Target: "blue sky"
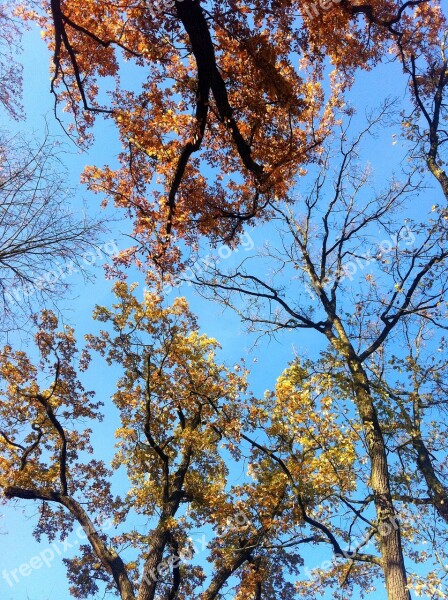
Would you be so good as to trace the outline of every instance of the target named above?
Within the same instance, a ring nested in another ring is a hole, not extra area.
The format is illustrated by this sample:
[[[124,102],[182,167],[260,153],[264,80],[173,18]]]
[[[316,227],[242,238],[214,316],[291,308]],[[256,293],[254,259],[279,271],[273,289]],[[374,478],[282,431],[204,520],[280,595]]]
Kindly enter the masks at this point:
[[[255,339],[245,334],[236,316],[217,305],[199,298],[191,287],[183,285],[177,292],[190,298],[192,309],[199,315],[200,325],[207,334],[218,339],[223,347],[223,355],[230,365],[245,356],[252,371],[251,381],[256,395],[273,386],[276,378],[295,354],[313,356],[320,344],[313,333],[303,331],[281,335],[277,341],[265,339],[251,351]],[[11,588],[5,580],[0,578],[0,599],[5,600],[68,600],[67,581],[59,553],[65,554],[60,542],[57,548],[50,549],[45,540],[39,545],[31,535],[36,519],[37,506],[21,503],[19,508],[2,507],[0,523],[0,572],[4,569],[10,572],[44,552],[50,567],[44,564],[27,575],[16,574],[19,580]],[[18,129],[32,131],[38,136],[43,132],[46,120],[53,134],[63,135],[52,115],[53,100],[49,92],[49,55],[38,31],[34,29],[25,35],[25,50],[21,59],[24,65],[24,96],[27,119],[25,123],[13,124],[1,115],[1,128],[11,130]],[[78,339],[92,329],[91,314],[95,304],[109,304],[111,282],[104,279],[101,265],[97,264],[95,283],[86,283],[79,277],[73,276],[70,296],[63,304],[66,320],[76,327]],[[368,73],[360,73],[350,97],[362,116],[364,106],[374,107],[381,98],[389,94],[403,93],[404,80],[397,64],[389,64]],[[79,153],[73,145],[64,159],[70,174],[70,185],[78,186],[79,177],[85,163],[113,163],[114,157],[120,150],[113,124],[99,118],[95,130],[95,142],[88,153]],[[399,131],[391,129],[383,131],[378,139],[370,141],[368,157],[380,182],[394,164],[398,167],[400,141],[394,144]],[[98,360],[85,379],[86,387],[98,389],[98,396],[106,402],[114,390],[114,373]],[[98,454],[108,459],[112,456],[111,442],[116,416],[111,413],[95,439]],[[127,241],[124,235],[131,228],[124,215],[119,213],[117,221],[111,223],[111,233],[104,236],[104,241],[114,240],[119,249],[126,248]],[[78,187],[73,206],[74,210],[81,210],[84,199],[92,213],[98,213],[100,198]],[[262,246],[271,234],[269,226],[248,230],[256,246]],[[311,567],[322,560],[313,550],[308,556],[306,564]],[[74,547],[80,540],[74,533],[68,540]],[[434,201],[431,192],[424,212]],[[135,278],[139,278],[143,286],[143,276],[135,271]],[[74,548],[67,548],[67,557]],[[16,338],[16,344],[23,344],[20,339]]]

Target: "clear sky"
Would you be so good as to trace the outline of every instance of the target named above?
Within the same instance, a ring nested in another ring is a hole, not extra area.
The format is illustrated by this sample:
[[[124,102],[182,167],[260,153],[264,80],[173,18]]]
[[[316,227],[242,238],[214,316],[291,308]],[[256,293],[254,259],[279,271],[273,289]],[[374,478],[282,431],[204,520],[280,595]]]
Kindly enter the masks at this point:
[[[41,558],[41,567],[16,571],[16,580],[12,588],[5,579],[0,577],[0,599],[5,600],[66,600],[70,598],[61,557],[70,556],[80,539],[74,532],[65,549],[59,541],[52,548],[45,539],[40,545],[33,539],[32,532],[36,519],[37,507],[30,503],[19,503],[16,508],[3,507],[0,522],[0,575],[4,568],[10,573],[37,556]],[[264,339],[260,345],[251,350],[255,339],[244,333],[236,317],[228,311],[223,312],[221,307],[196,296],[192,288],[185,285],[175,293],[189,297],[193,309],[199,316],[200,325],[207,334],[218,339],[223,347],[223,355],[231,365],[245,355],[252,372],[253,389],[257,395],[274,386],[275,380],[296,352],[300,355],[312,356],[318,348],[315,335],[305,331],[283,334],[277,341]],[[25,34],[24,52],[21,58],[24,65],[24,94],[27,122],[17,124],[9,122],[4,115],[0,116],[2,129],[34,131],[38,136],[43,132],[46,119],[52,133],[62,134],[52,115],[53,100],[49,92],[49,55],[37,29]],[[87,283],[73,275],[70,297],[63,305],[67,322],[76,326],[78,340],[92,328],[90,315],[95,304],[109,304],[111,282],[104,279],[101,264],[97,263],[95,283]],[[397,65],[388,64],[370,73],[361,73],[350,97],[362,115],[364,105],[373,107],[388,93],[393,95],[403,90],[403,78]],[[113,158],[120,150],[112,123],[99,119],[95,131],[96,141],[88,154],[79,154],[74,146],[64,159],[70,173],[71,185],[77,186],[83,166],[92,162],[113,164]],[[387,130],[376,140],[371,140],[368,155],[379,181],[396,165],[398,171],[396,137],[399,131]],[[88,373],[85,379],[87,388],[97,389],[99,397],[106,402],[114,390],[113,373],[100,361],[95,361],[95,370]],[[110,460],[113,452],[111,444],[116,416],[112,410],[94,440],[100,456]],[[111,233],[104,236],[104,243],[113,240],[119,249],[125,248],[129,242],[124,235],[131,228],[124,215],[119,213],[117,221],[111,224]],[[78,187],[74,204],[74,210],[82,210],[82,199],[93,213],[98,213],[100,198],[90,194],[84,188]],[[270,235],[269,226],[248,231],[256,247],[261,246]],[[306,564],[310,569],[319,562],[316,551],[305,554]],[[396,77],[400,77],[400,85],[396,86]],[[141,274],[135,273],[135,278],[143,279]],[[240,255],[246,250],[239,248]],[[381,600],[380,593],[374,597]]]

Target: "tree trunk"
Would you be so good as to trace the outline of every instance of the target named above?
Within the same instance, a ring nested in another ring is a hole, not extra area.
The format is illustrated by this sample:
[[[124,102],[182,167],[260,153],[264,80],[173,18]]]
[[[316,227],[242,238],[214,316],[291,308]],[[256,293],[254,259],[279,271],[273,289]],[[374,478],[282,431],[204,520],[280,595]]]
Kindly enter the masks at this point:
[[[338,334],[337,339],[331,332],[327,332],[331,343],[344,357],[352,377],[356,403],[362,422],[370,460],[371,468],[370,485],[373,492],[378,531],[377,538],[380,548],[388,600],[410,600],[411,596],[407,586],[407,578],[403,555],[399,522],[396,517],[390,486],[390,480],[385,443],[371,393],[367,375],[347,336],[341,323],[333,315],[333,322]]]
[[[439,515],[448,523],[448,489],[442,483],[438,477],[432,463],[431,456],[423,440],[420,431],[412,434],[412,445],[417,454],[417,465],[424,478],[427,485],[429,495]]]
[[[388,600],[410,600],[410,594],[407,587],[407,579],[401,542],[400,527],[396,517],[390,486],[390,481],[385,444],[380,425],[370,392],[367,376],[361,364],[351,358],[347,361],[353,379],[356,402],[363,424],[371,465],[371,476],[370,483],[374,496],[374,502],[377,516],[378,532],[377,538],[380,546]]]
[[[137,600],[153,600],[156,591],[159,578],[165,578],[167,574],[166,570],[170,569],[169,560],[163,561],[164,552],[169,540],[169,531],[165,529],[162,521],[151,536],[152,540],[149,555],[145,563],[142,579],[138,592]]]

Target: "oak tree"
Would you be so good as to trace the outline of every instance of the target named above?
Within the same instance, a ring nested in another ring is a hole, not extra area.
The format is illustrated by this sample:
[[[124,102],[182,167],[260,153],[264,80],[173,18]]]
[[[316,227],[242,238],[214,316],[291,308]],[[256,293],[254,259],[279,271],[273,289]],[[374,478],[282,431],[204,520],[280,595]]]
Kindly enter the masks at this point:
[[[428,334],[438,338],[445,324],[446,260],[446,210],[435,203],[430,217],[416,222],[404,215],[421,196],[430,175],[448,197],[445,163],[447,74],[445,20],[439,3],[425,0],[319,3],[288,0],[148,3],[137,0],[117,4],[53,0],[21,3],[18,13],[39,23],[52,54],[52,90],[58,107],[61,102],[72,116],[71,132],[81,144],[88,144],[97,115],[115,122],[122,144],[119,168],[92,164],[83,175],[88,187],[133,215],[137,245],[118,258],[126,266],[140,250],[148,260],[148,281],[157,289],[149,304],[139,305],[122,285],[116,288],[123,302],[116,312],[99,308],[98,317],[112,324],[117,336],[102,333],[89,343],[126,371],[115,398],[123,423],[116,465],[126,464],[133,490],[114,508],[120,520],[130,503],[157,521],[151,534],[132,537],[143,565],[143,579],[103,544],[96,529],[82,559],[69,563],[76,594],[89,594],[96,577],[112,577],[122,598],[137,598],[220,597],[225,583],[236,586],[236,597],[284,597],[320,593],[321,584],[336,587],[335,598],[354,589],[369,592],[375,575],[383,575],[389,600],[409,600],[411,587],[436,597],[440,592],[441,572],[430,569],[423,584],[413,567],[427,556],[413,542],[429,536],[443,572],[441,547],[446,519],[445,449],[443,432],[429,421],[434,411],[444,410],[443,362],[432,361],[425,349]],[[246,384],[207,363],[193,319],[180,299],[164,314],[157,285],[184,269],[183,247],[196,251],[202,238],[236,244],[245,224],[266,223],[281,229],[277,247],[268,246],[262,260],[273,265],[270,279],[248,260],[236,267],[198,275],[198,285],[237,310],[244,320],[269,332],[310,329],[327,344],[315,361],[295,360],[279,378],[275,392],[261,399],[236,400]],[[410,165],[381,191],[365,198],[370,172],[357,163],[361,141],[391,113],[388,102],[351,142],[347,126],[354,111],[346,101],[352,83],[360,69],[373,69],[390,58],[400,65],[411,105],[403,103],[400,121],[409,141],[404,157]],[[55,422],[52,433],[58,451],[53,455],[55,479],[6,486],[6,495],[61,503],[80,524],[92,526],[72,502],[78,478],[69,483],[65,428],[51,411],[60,377],[57,358],[53,386],[43,393],[27,380],[10,384],[21,399],[43,407],[42,419]],[[244,531],[230,529],[210,543],[214,568],[208,587],[197,590],[205,574],[174,559],[186,545],[190,522],[220,527],[234,497],[251,520]],[[328,546],[339,560],[317,573],[319,577],[291,586],[301,559],[295,548],[305,542]],[[14,455],[6,467],[20,474],[40,443],[39,430],[28,431],[29,444],[18,441],[6,407],[5,444]],[[219,442],[223,439],[236,462],[247,452],[252,480],[229,491]],[[172,570],[162,581],[150,574],[168,558]],[[115,81],[107,103],[100,88],[104,78]],[[159,341],[146,343],[134,336],[141,328]],[[169,323],[179,309],[182,314],[180,331]],[[430,527],[430,510],[435,511],[438,526]],[[411,515],[418,515],[420,528],[410,526]],[[373,263],[373,271],[360,278],[366,264]],[[378,229],[389,244],[378,244]],[[303,198],[292,200],[298,185]],[[158,506],[159,522],[150,507]]]
[[[308,541],[299,518],[288,524],[287,516],[297,513],[285,475],[265,468],[258,481],[233,482],[228,460],[244,463],[243,449],[235,444],[241,440],[242,414],[256,423],[258,413],[247,395],[246,370],[231,371],[216,360],[217,342],[201,333],[183,298],[176,299],[172,305],[164,308],[161,296],[148,292],[140,303],[126,284],[116,284],[117,303],[111,308],[97,307],[95,318],[107,328],[88,338],[88,348],[78,357],[73,329],[58,330],[55,315],[44,311],[36,337],[41,360],[34,364],[26,354],[6,346],[0,356],[0,369],[4,385],[2,391],[0,437],[2,452],[0,482],[6,499],[34,500],[40,504],[40,518],[34,534],[66,538],[74,525],[81,526],[89,543],[80,546],[80,556],[65,559],[72,593],[81,599],[95,593],[104,584],[124,599],[177,598],[217,598],[228,584],[236,589],[237,598],[253,593],[294,598],[294,587],[287,577],[303,562],[295,547]],[[80,373],[88,368],[92,349],[100,352],[111,365],[119,366],[121,374],[113,400],[119,412],[121,425],[116,431],[117,451],[110,470],[91,446],[91,429],[82,423],[102,421],[101,405],[79,380]],[[194,531],[207,526],[212,541],[201,549],[213,566],[211,576],[207,572],[203,555],[198,565],[194,561]],[[120,498],[111,493],[112,473],[125,469],[130,485]],[[113,519],[119,530],[114,536],[101,531],[101,514]],[[328,429],[328,443],[336,445],[342,434],[336,428]],[[316,456],[316,480],[325,461]],[[327,491],[332,484],[320,474],[320,483]],[[135,528],[133,515],[142,516],[140,529]],[[306,502],[316,502],[313,493]]]
[[[115,4],[90,0],[87,5],[69,0],[20,3],[22,16],[38,21],[53,55],[51,91],[73,116],[71,127],[81,143],[87,142],[96,115],[114,121],[122,142],[119,169],[94,164],[84,172],[87,184],[133,214],[140,243],[152,249],[155,260],[167,262],[179,257],[174,244],[167,244],[173,235],[193,244],[202,233],[214,239],[232,239],[247,221],[270,218],[269,202],[286,197],[305,166],[319,158],[323,142],[334,126],[336,109],[344,105],[344,96],[358,69],[370,69],[391,55],[402,64],[405,73],[413,73],[415,109],[432,119],[420,106],[445,83],[445,68],[436,58],[446,22],[437,1],[413,0],[403,2],[376,0],[368,5],[342,1],[317,9],[313,2],[298,3],[293,0],[202,2],[191,0],[158,2],[128,1]],[[435,109],[430,160],[439,164],[434,136],[440,125],[440,107]],[[108,103],[100,91],[105,78],[115,81]]]

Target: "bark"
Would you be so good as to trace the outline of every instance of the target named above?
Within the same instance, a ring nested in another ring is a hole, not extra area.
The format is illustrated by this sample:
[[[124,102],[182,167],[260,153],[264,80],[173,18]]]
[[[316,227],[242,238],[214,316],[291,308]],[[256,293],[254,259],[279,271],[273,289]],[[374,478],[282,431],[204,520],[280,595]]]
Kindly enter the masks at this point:
[[[67,508],[80,524],[83,528],[92,547],[105,568],[111,573],[117,586],[121,600],[135,600],[135,596],[133,587],[128,577],[124,563],[114,549],[108,548],[97,532],[93,524],[84,510],[77,502],[66,496],[61,497],[61,503]]]
[[[173,475],[171,483],[167,491],[169,495],[165,502],[161,516],[158,525],[151,537],[151,546],[144,567],[142,579],[138,591],[137,600],[153,600],[156,593],[159,579],[164,577],[178,566],[179,557],[173,554],[164,560],[164,553],[167,546],[171,539],[171,533],[169,529],[166,525],[168,519],[175,516],[180,505],[183,495],[182,491],[186,473],[190,465],[193,449],[189,446],[184,452],[181,463],[176,471]],[[200,412],[198,412],[192,424],[194,430],[200,422]]]
[[[425,480],[431,500],[439,515],[448,523],[448,490],[441,482],[438,478],[431,460],[431,456],[419,433],[412,435],[412,444],[417,454],[417,465]]]
[[[326,337],[338,353],[343,357],[351,375],[356,405],[361,419],[370,460],[370,484],[373,494],[376,512],[378,532],[377,537],[381,553],[381,564],[384,574],[388,600],[412,600],[407,585],[407,578],[400,533],[400,526],[396,516],[390,485],[390,477],[387,459],[386,447],[370,387],[368,378],[363,366],[366,352],[360,357],[355,351],[341,321],[337,315],[335,302],[329,299],[317,275],[310,257],[303,243],[301,243],[302,254],[305,260],[308,272],[328,317],[328,323],[324,330]],[[412,295],[408,291],[409,302]]]
[[[442,168],[438,162],[440,142],[439,135],[439,127],[444,98],[444,91],[448,81],[446,74],[448,62],[444,61],[441,69],[438,86],[434,98],[434,102],[433,117],[429,121],[430,128],[429,133],[429,138],[430,146],[426,161],[429,169],[432,174],[439,182],[446,199],[448,199],[448,178],[446,173]],[[415,86],[415,61],[413,64],[414,82]]]
[[[253,173],[257,177],[261,177],[263,173],[263,166],[254,161],[249,143],[244,138],[233,116],[233,110],[230,104],[226,86],[218,67],[210,31],[203,11],[198,0],[185,0],[181,2],[176,2],[177,14],[183,25],[188,35],[192,50],[196,60],[198,72],[198,81],[207,92],[211,89],[221,119],[231,133],[236,149],[246,169]]]
[[[244,549],[237,557],[231,566],[225,566],[218,570],[212,580],[208,588],[201,596],[201,600],[215,600],[224,585],[232,575],[250,556],[250,552]]]
[[[427,158],[427,165],[429,169],[433,176],[437,179],[440,184],[443,194],[448,201],[448,177],[446,173],[438,164],[434,157],[430,155]]]
[[[416,458],[417,468],[425,480],[428,491],[429,498],[418,500],[424,504],[432,504],[437,511],[440,517],[448,523],[448,489],[442,482],[437,474],[433,464],[433,458],[424,441],[421,431],[421,425],[420,398],[417,384],[413,397],[413,407],[414,409],[413,420],[408,414],[404,407],[402,407],[402,414],[407,424],[407,427],[410,435],[412,446],[416,454]],[[400,398],[388,390],[389,396],[401,406]],[[415,498],[408,501],[415,502]]]
[[[56,502],[64,506],[71,513],[78,523],[82,526],[91,545],[102,564],[109,573],[111,573],[116,584],[120,595],[121,600],[135,600],[134,590],[126,572],[126,568],[122,560],[116,552],[107,546],[96,530],[94,525],[80,504],[70,497],[53,491],[39,490],[31,490],[12,486],[5,489],[5,497],[10,498],[41,500],[51,502]]]
[[[388,600],[410,600],[411,597],[407,585],[407,578],[403,555],[399,522],[396,517],[390,486],[390,478],[385,443],[370,389],[367,375],[346,334],[340,321],[333,314],[333,321],[338,337],[329,332],[328,336],[331,342],[344,357],[351,374],[357,408],[361,417],[371,465],[370,483],[373,493],[377,519],[378,533],[377,538],[380,548]]]
[[[151,545],[149,555],[145,563],[142,579],[139,589],[137,599],[140,600],[151,600],[154,598],[158,583],[158,580],[166,575],[165,568],[170,568],[169,561],[163,562],[164,551],[168,543],[170,535],[169,531],[164,526],[161,522],[151,537]]]

